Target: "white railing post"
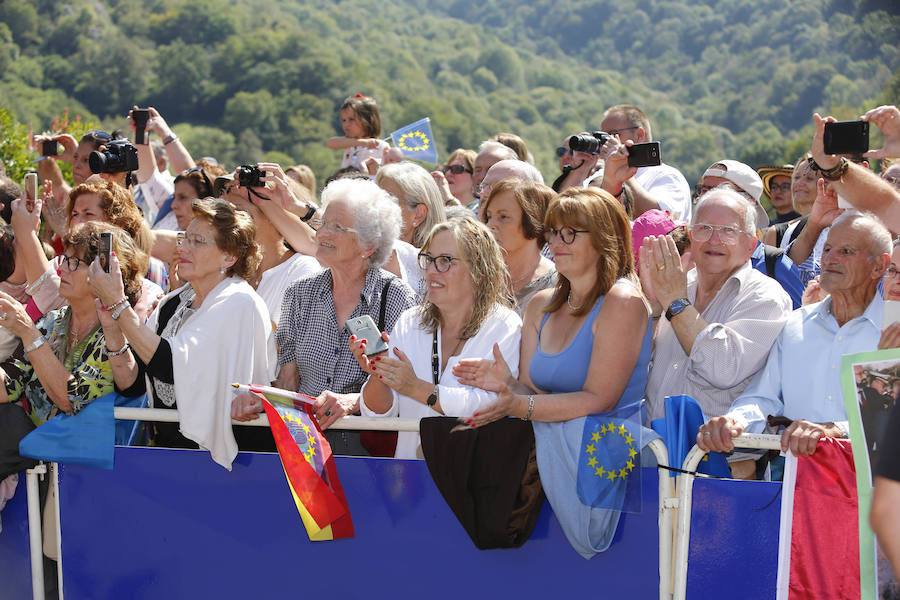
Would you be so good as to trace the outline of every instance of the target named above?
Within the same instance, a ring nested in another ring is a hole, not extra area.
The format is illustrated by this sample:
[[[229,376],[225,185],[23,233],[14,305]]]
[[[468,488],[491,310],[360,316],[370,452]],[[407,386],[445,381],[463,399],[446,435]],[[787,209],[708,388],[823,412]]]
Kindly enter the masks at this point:
[[[41,463],[26,472],[27,509],[28,515],[32,587],[33,596],[34,600],[44,600],[45,596],[44,589],[43,558],[43,537],[42,533],[40,503],[38,483],[38,476],[46,474],[47,470],[45,463]]]
[[[677,522],[674,573],[674,600],[685,600],[686,594],[692,496],[692,488],[695,477],[693,474],[706,453],[695,445],[685,458],[682,469],[688,473],[680,474],[678,478],[678,499],[679,513]],[[759,434],[745,434],[734,439],[734,447],[757,449],[780,449],[780,436]]]
[[[658,497],[659,575],[659,592],[660,600],[670,600],[672,592],[673,541],[674,531],[674,514],[676,507],[672,501],[674,494],[669,473],[666,469],[658,466]],[[656,439],[647,444],[655,455],[658,465],[668,465],[669,460],[666,446],[661,439]]]

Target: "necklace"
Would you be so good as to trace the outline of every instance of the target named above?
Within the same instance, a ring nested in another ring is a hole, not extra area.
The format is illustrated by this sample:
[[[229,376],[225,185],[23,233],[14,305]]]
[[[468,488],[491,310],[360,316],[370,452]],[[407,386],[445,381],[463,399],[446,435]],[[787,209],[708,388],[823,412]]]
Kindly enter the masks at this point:
[[[567,304],[571,310],[576,311],[580,310],[583,306],[583,305],[578,307],[574,306],[571,302],[571,293],[570,291],[567,297]]]
[[[538,255],[536,262],[526,270],[524,274],[517,278],[511,280],[511,284],[514,291],[519,288],[525,283],[529,283],[532,279],[535,272],[540,264],[541,255]]]

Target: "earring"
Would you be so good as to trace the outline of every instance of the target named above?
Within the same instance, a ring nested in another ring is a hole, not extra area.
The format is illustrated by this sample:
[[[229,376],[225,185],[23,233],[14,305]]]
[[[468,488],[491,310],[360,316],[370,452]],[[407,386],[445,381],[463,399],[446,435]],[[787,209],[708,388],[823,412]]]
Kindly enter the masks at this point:
[[[221,268],[220,266],[220,274],[222,274],[224,275],[226,271],[226,269],[223,265]]]

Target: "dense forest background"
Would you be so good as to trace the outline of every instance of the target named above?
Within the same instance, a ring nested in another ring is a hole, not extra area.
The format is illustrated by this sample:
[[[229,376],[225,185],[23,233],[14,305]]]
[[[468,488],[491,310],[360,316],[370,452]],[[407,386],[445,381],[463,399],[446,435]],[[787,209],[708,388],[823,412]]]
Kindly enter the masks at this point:
[[[548,181],[558,173],[553,150],[568,133],[598,127],[605,107],[624,102],[639,104],[649,113],[666,162],[680,168],[692,183],[715,158],[734,158],[756,166],[790,162],[809,145],[814,110],[849,119],[880,103],[900,101],[900,4],[894,0],[535,0],[119,0],[1,0],[0,5],[0,107],[9,111],[0,124],[8,133],[20,123],[40,133],[68,108],[68,116],[109,129],[126,126],[125,115],[132,104],[156,106],[195,156],[212,155],[230,166],[270,158],[286,164],[307,162],[321,179],[339,166],[341,153],[324,148],[324,140],[340,131],[338,109],[342,98],[360,92],[375,96],[381,108],[384,138],[394,129],[429,115],[442,159],[456,147],[472,148],[495,132],[510,131],[523,136]]]

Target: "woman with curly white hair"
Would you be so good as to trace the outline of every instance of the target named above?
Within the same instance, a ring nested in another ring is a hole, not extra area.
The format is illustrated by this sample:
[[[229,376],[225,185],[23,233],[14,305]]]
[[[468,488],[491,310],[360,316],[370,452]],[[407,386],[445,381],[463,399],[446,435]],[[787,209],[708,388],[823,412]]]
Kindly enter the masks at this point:
[[[350,350],[348,343],[350,334],[345,325],[349,319],[369,314],[382,330],[390,330],[402,312],[415,303],[414,293],[406,283],[381,268],[390,255],[401,226],[400,209],[390,195],[371,181],[355,179],[339,179],[329,184],[322,193],[323,215],[312,224],[316,230],[316,257],[325,269],[297,281],[286,289],[276,334],[279,351],[276,386],[317,398],[317,416],[323,430],[343,415],[358,412],[358,393],[366,377]],[[261,400],[247,393],[232,405],[232,415],[236,420],[254,419],[262,409]],[[359,452],[351,436],[345,433],[342,439],[329,438],[336,453]]]

